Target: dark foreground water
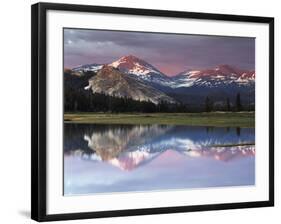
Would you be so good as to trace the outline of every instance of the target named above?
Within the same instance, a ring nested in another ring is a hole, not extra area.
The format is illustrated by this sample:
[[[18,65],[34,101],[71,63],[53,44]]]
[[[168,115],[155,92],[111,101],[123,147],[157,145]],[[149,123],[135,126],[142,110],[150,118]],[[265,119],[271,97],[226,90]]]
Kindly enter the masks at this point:
[[[64,194],[68,195],[140,191],[217,187],[255,185],[255,145],[231,146],[231,144],[254,143],[255,139],[255,128],[220,128],[162,125],[107,125],[85,124],[65,124],[64,129]]]

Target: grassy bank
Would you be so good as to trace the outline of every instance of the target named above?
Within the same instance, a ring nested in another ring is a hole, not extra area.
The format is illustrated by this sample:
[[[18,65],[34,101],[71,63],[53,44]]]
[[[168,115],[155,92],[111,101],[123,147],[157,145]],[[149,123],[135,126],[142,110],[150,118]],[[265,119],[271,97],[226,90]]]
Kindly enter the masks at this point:
[[[163,124],[180,125],[203,126],[231,127],[254,127],[255,119],[254,112],[213,112],[209,113],[124,113],[120,114],[104,113],[65,113],[64,118],[65,123],[85,123],[108,124]]]

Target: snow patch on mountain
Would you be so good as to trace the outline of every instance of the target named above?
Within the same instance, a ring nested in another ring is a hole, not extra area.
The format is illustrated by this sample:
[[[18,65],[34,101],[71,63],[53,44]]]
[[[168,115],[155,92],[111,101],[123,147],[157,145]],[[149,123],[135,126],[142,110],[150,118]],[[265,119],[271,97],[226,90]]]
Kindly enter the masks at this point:
[[[128,55],[130,56],[126,56],[122,57],[116,61],[108,65],[121,70],[121,71],[132,74],[141,76],[146,75],[150,73],[154,73],[162,75],[164,74],[162,73],[155,68],[154,67],[143,60],[136,57],[132,55]]]
[[[152,65],[143,60],[132,55],[121,57],[121,58],[107,65],[113,67],[123,72],[149,84],[156,84],[160,86],[172,88],[174,89],[179,88],[186,88],[194,86],[198,86],[207,87],[213,88],[225,85],[234,85],[241,86],[254,85],[255,81],[255,71],[251,71],[239,69],[229,65],[219,65],[213,68],[201,69],[187,70],[173,77],[170,77],[161,72],[156,68]],[[72,69],[72,70],[81,74],[88,71],[97,72],[102,69],[103,65],[99,64],[87,64]],[[90,87],[86,85],[85,89],[89,89]]]
[[[76,72],[86,72],[90,71],[95,72],[99,71],[103,66],[102,64],[85,64],[87,65],[83,65],[73,68],[72,70]]]
[[[212,69],[194,70],[190,70],[183,72],[178,75],[174,77],[173,82],[171,86],[173,88],[187,87],[196,86],[208,87],[213,88],[225,85],[225,86],[230,85],[235,85],[239,86],[248,85],[254,85],[255,81],[255,75],[254,71],[246,71],[234,68],[228,65],[221,65]]]

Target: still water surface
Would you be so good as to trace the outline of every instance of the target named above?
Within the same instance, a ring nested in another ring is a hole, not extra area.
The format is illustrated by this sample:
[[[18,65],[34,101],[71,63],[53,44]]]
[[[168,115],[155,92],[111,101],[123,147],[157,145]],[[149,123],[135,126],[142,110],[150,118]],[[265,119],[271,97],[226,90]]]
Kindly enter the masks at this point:
[[[162,125],[108,125],[86,124],[64,124],[64,195],[104,193],[139,191],[217,187],[255,185],[255,128],[220,128]]]

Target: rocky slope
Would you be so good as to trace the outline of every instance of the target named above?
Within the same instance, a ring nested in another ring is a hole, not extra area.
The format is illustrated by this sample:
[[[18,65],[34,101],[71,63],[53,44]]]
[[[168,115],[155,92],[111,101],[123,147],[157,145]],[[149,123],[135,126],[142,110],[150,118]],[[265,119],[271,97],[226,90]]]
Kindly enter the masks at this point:
[[[101,93],[115,97],[130,98],[134,100],[151,102],[155,104],[159,104],[162,101],[169,103],[176,103],[175,100],[164,93],[129,75],[121,72],[121,71],[114,68],[112,66],[104,65],[101,70],[99,70],[97,74],[89,80],[89,85],[84,88],[87,89],[91,89],[95,93]]]

